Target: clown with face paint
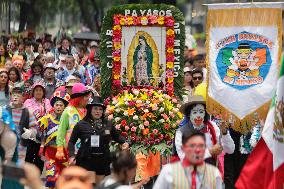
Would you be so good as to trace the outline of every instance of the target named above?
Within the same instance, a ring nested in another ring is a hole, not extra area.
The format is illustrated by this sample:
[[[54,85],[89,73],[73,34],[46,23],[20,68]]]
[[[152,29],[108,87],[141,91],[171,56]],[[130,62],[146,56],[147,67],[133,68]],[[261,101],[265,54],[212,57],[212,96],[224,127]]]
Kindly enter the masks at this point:
[[[180,110],[184,115],[187,120],[189,120],[185,125],[179,128],[176,132],[174,143],[175,143],[174,148],[174,155],[178,156],[179,159],[182,160],[184,159],[184,153],[181,148],[182,146],[182,137],[184,133],[190,132],[190,128],[191,129],[197,130],[205,134],[206,139],[206,143],[207,149],[206,147],[204,159],[209,163],[216,165],[216,159],[219,154],[223,151],[226,153],[230,154],[234,152],[235,146],[234,142],[231,137],[229,133],[223,124],[221,129],[213,122],[209,120],[209,116],[206,111],[206,104],[202,96],[192,96],[192,98],[186,103],[181,106]]]
[[[46,177],[46,184],[45,186],[51,189],[55,187],[55,183],[59,174],[62,170],[67,165],[67,161],[58,161],[55,156],[57,150],[56,141],[57,134],[58,128],[60,122],[60,118],[65,108],[68,104],[70,97],[65,90],[59,90],[54,92],[54,94],[50,101],[51,105],[54,109],[54,113],[50,113],[43,117],[39,121],[39,125],[41,130],[43,134],[41,141],[41,147],[39,153],[40,156],[44,156],[45,163]]]

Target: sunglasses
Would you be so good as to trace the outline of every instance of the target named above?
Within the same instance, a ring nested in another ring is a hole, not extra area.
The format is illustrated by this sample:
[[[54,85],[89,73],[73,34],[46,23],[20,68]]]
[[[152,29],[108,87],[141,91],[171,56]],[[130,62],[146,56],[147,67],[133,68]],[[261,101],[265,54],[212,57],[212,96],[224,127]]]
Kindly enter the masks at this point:
[[[79,181],[84,183],[88,181],[90,178],[88,175],[83,176],[71,175],[62,175],[63,179],[68,182],[69,181],[71,181],[75,179],[79,180]]]
[[[202,80],[204,78],[200,77],[193,77],[193,80]]]

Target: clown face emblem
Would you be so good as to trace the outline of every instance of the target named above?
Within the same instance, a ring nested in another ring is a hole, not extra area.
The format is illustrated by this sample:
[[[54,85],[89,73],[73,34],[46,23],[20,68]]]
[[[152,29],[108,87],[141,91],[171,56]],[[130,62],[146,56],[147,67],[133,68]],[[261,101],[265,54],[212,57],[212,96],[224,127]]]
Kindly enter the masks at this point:
[[[203,125],[204,120],[205,116],[205,109],[204,105],[200,104],[196,104],[198,105],[194,106],[190,112],[190,120],[194,127],[201,127],[199,126]]]

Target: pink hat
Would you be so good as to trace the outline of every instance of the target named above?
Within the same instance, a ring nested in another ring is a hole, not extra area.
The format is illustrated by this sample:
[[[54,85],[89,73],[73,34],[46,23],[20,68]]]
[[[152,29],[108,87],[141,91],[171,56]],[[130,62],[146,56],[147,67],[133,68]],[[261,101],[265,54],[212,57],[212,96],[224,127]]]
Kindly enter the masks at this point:
[[[82,96],[83,96],[90,93],[92,91],[88,89],[87,88],[84,84],[80,83],[76,83],[72,88],[72,92],[71,97],[72,99],[75,98]]]

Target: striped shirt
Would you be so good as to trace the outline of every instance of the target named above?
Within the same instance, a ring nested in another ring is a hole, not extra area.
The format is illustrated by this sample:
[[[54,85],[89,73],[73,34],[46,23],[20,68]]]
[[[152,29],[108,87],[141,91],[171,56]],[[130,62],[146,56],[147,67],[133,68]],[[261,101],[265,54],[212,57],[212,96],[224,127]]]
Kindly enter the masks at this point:
[[[21,134],[20,131],[20,126],[19,126],[23,110],[23,108],[13,108],[12,111],[12,117],[14,124],[16,128],[16,131],[19,138]],[[34,116],[29,112],[29,128],[36,126],[36,121]]]

